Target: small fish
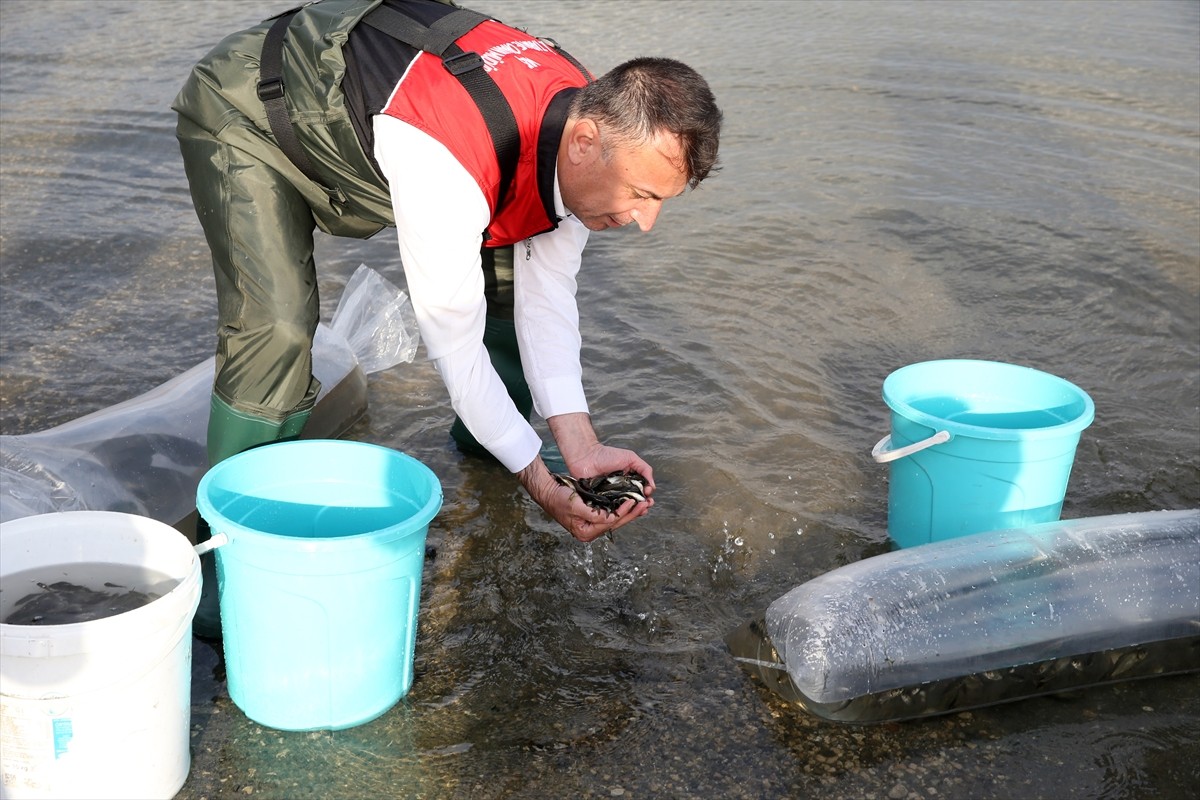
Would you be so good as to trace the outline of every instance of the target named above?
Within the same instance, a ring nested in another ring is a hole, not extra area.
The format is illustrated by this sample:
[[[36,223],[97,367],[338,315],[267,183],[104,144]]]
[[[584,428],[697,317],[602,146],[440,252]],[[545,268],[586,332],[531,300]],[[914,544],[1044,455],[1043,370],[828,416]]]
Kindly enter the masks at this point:
[[[86,622],[111,616],[141,607],[160,597],[158,593],[129,590],[122,593],[115,593],[99,591],[65,581],[48,584],[37,582],[37,586],[41,589],[18,600],[9,616],[2,621],[6,624],[23,625],[53,625]],[[105,583],[106,587],[125,589],[120,584]]]
[[[580,479],[561,473],[552,473],[552,477],[559,483],[570,488],[577,493],[584,502],[591,507],[614,514],[623,502],[630,499],[640,502],[645,501],[646,479],[638,473],[617,471],[606,475]]]

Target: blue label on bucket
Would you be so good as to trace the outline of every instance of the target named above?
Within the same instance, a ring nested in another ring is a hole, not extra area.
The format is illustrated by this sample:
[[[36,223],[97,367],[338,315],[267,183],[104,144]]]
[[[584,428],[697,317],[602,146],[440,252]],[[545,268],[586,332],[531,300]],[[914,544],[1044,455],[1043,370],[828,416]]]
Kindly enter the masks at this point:
[[[72,720],[69,718],[56,718],[52,721],[52,725],[54,748],[54,754],[56,759],[60,758],[68,752],[70,742],[73,737],[73,731]]]

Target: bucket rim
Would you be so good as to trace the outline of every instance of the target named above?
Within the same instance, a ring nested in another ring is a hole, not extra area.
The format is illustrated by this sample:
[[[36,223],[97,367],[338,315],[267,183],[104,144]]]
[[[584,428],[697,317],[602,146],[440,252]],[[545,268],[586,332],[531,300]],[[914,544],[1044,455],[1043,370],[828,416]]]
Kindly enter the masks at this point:
[[[79,622],[38,625],[23,625],[0,621],[0,630],[6,646],[19,642],[53,639],[60,649],[79,646],[84,637],[114,635],[140,623],[159,619],[167,610],[167,606],[190,606],[190,611],[182,617],[188,626],[199,599],[202,578],[199,558],[185,536],[167,524],[149,517],[107,510],[73,510],[31,515],[0,523],[0,537],[26,534],[26,529],[48,522],[53,518],[59,523],[51,531],[41,531],[38,535],[61,535],[81,526],[101,521],[122,522],[130,526],[172,534],[179,538],[178,550],[189,554],[184,574],[167,576],[179,582],[163,595],[139,607],[97,619]],[[58,561],[59,565],[80,562]]]
[[[249,536],[299,546],[308,551],[336,548],[342,550],[357,543],[377,543],[381,537],[393,535],[397,538],[403,538],[420,532],[427,527],[441,509],[444,499],[441,482],[430,467],[415,457],[398,449],[372,443],[337,439],[301,439],[266,444],[234,455],[211,467],[203,476],[197,488],[197,511],[211,527],[214,533],[225,533],[231,543],[240,537]],[[227,518],[208,498],[209,488],[225,468],[236,466],[235,461],[259,458],[284,448],[298,449],[302,447],[369,450],[415,467],[421,476],[427,479],[431,490],[427,499],[416,511],[402,521],[379,529],[333,537],[298,536],[255,529]],[[214,516],[220,518],[224,525],[214,524]]]
[[[1023,440],[1060,438],[1081,432],[1094,421],[1095,405],[1089,394],[1071,381],[1043,370],[1012,363],[978,359],[937,359],[910,364],[892,371],[884,380],[882,398],[892,411],[908,420],[935,430],[947,430],[956,435],[979,439],[996,440]],[[917,409],[908,402],[889,394],[889,387],[912,372],[947,366],[967,366],[1027,375],[1034,374],[1072,393],[1083,402],[1081,412],[1074,418],[1057,424],[1033,428],[1004,428],[979,425],[951,420]]]

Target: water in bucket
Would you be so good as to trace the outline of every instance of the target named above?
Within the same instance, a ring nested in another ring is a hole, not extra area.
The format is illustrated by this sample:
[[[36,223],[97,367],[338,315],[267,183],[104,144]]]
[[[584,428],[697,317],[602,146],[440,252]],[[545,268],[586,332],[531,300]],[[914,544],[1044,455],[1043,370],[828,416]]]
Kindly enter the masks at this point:
[[[0,623],[14,625],[51,625],[80,623],[104,618],[145,606],[164,595],[179,584],[179,580],[142,566],[102,562],[41,567],[6,576],[4,590],[0,594]],[[23,596],[20,586],[28,590]]]
[[[891,433],[877,444],[872,454],[879,463],[889,463],[888,536],[902,548],[985,531],[1019,527],[1058,520],[1081,431],[1094,420],[1094,403],[1083,390],[1061,378],[1027,367],[989,361],[943,360],[912,364],[890,374],[883,384],[883,399],[891,410]]]
[[[214,537],[228,687],[232,699],[248,717],[264,725],[285,730],[342,729],[366,722],[384,713],[408,691],[412,682],[419,595],[428,525],[441,507],[442,493],[436,475],[416,459],[388,448],[350,441],[312,440],[272,444],[247,451],[216,464],[199,483],[197,504]]]

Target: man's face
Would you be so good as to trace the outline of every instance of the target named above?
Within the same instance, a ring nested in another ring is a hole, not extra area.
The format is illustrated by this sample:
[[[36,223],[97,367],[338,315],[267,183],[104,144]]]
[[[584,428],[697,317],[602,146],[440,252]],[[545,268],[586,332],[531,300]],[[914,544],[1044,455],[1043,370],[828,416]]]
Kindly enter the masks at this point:
[[[559,183],[564,205],[590,230],[599,231],[635,222],[641,230],[648,231],[652,228],[665,200],[682,194],[687,185],[687,177],[682,165],[678,137],[660,134],[650,141],[636,145],[626,145],[610,142],[606,153],[602,143],[603,132],[592,120],[584,119],[569,125],[564,159],[560,159]]]

